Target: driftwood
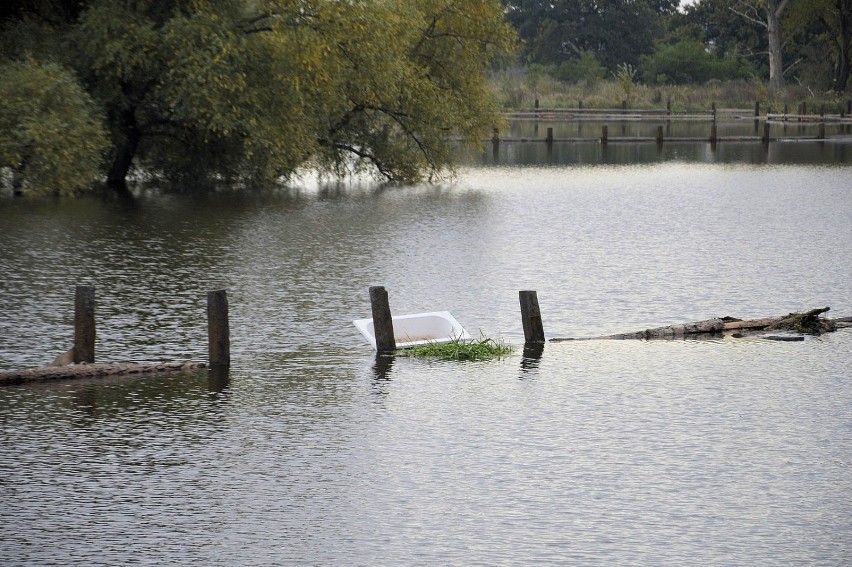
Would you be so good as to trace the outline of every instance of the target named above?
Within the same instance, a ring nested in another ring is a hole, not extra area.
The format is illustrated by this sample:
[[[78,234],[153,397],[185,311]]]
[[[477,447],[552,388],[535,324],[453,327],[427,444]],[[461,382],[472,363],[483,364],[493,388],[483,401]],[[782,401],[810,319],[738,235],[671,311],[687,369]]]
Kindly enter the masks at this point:
[[[13,384],[27,382],[60,380],[67,379],[89,377],[99,377],[115,375],[190,371],[205,368],[206,363],[186,362],[164,362],[159,363],[143,362],[132,362],[130,363],[105,363],[89,364],[85,363],[62,366],[49,366],[19,371],[0,371],[0,385]]]
[[[742,320],[729,317],[717,318],[691,323],[653,328],[635,332],[579,339],[571,338],[551,338],[550,342],[557,342],[575,340],[630,340],[667,339],[682,338],[687,336],[716,335],[731,331],[793,331],[797,333],[818,335],[825,332],[832,332],[839,328],[849,327],[850,318],[842,318],[834,320],[823,318],[819,316],[828,311],[829,307],[807,311],[803,313],[791,313],[785,316],[764,318],[749,320]],[[800,340],[804,338],[769,337],[778,340]]]

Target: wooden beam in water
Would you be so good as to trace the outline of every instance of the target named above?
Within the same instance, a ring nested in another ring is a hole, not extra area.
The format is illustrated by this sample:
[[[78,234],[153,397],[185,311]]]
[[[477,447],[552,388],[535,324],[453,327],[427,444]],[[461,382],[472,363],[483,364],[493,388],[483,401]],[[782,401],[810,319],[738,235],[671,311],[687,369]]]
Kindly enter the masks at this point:
[[[228,303],[226,290],[210,291],[207,296],[208,336],[209,364],[213,366],[230,364],[230,348]]]
[[[77,286],[75,294],[75,326],[73,356],[73,363],[95,363],[95,342],[96,338],[95,315],[95,288],[88,286]]]
[[[391,353],[396,350],[396,347],[391,310],[389,306],[388,294],[386,290],[383,286],[372,286],[369,289],[374,329],[374,335],[376,339],[376,349],[378,353]]]
[[[537,292],[529,290],[519,291],[519,298],[523,328],[525,337],[525,345],[530,345],[543,344],[545,339],[541,315],[537,298]]]

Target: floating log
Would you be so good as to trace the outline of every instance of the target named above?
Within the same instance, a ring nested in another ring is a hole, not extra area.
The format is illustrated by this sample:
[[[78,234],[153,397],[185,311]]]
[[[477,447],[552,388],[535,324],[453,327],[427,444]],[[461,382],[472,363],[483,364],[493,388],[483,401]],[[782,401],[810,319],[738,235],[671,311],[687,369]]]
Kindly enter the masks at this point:
[[[793,331],[797,333],[818,335],[825,332],[830,332],[850,326],[850,318],[840,318],[835,320],[823,318],[819,316],[831,309],[826,307],[801,313],[791,313],[785,316],[764,318],[749,320],[742,320],[729,317],[711,319],[697,322],[653,328],[635,332],[588,338],[551,338],[550,341],[555,342],[575,340],[625,340],[670,339],[701,335],[719,334],[732,331],[740,332],[733,336],[745,336],[740,331]]]
[[[791,313],[768,326],[766,330],[789,330],[804,334],[812,334],[817,335],[827,332],[833,332],[837,328],[835,322],[818,316],[830,310],[829,306],[824,308],[811,310],[804,313]]]
[[[95,364],[81,363],[58,367],[52,366],[16,371],[0,371],[0,385],[5,385],[29,382],[39,382],[89,377],[101,377],[118,375],[171,372],[185,372],[206,368],[206,363],[188,362],[161,362],[99,363]]]

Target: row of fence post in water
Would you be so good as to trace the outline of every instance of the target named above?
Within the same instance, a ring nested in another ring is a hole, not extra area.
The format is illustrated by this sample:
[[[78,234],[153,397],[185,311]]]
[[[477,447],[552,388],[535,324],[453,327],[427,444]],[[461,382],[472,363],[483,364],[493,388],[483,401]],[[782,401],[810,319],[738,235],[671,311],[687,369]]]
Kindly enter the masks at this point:
[[[567,141],[571,142],[586,141],[600,141],[604,146],[611,141],[624,142],[641,142],[654,141],[661,146],[665,141],[680,142],[705,140],[715,145],[720,139],[734,141],[757,139],[758,127],[760,119],[760,103],[756,101],[754,113],[755,135],[750,137],[746,136],[732,136],[719,138],[716,119],[717,115],[717,109],[714,101],[709,117],[711,121],[710,132],[707,138],[693,136],[685,137],[665,137],[663,125],[657,125],[656,135],[652,137],[610,137],[608,125],[602,125],[600,138],[576,138],[558,139],[554,138],[552,126],[547,128],[547,134],[544,139],[536,138],[529,139],[521,137],[520,141],[544,141],[550,147],[557,141]],[[806,138],[821,140],[826,140],[825,116],[823,108],[817,122],[818,132],[816,137],[811,136]],[[501,137],[498,129],[494,128],[491,141],[495,152],[498,150],[500,142],[518,141],[518,139]],[[758,138],[767,145],[772,139],[770,135],[770,123],[768,119],[771,113],[771,108],[767,113],[767,119],[764,123],[762,135]],[[575,112],[571,109],[560,109],[540,110],[536,99],[536,105],[532,117],[539,118],[541,114],[557,112]],[[666,116],[667,120],[671,121],[671,108],[669,103],[668,111],[647,111],[654,115]],[[807,114],[807,102],[799,104],[799,114],[795,115],[801,121],[803,116]],[[847,105],[847,110],[840,115],[841,120],[852,113],[852,100],[848,100]],[[620,113],[628,112],[626,102],[622,102],[622,109],[616,109],[607,112]],[[788,108],[786,103],[781,117],[786,119],[788,115]],[[580,100],[578,110],[583,112],[583,104]]]
[[[95,286],[77,286],[75,293],[74,335],[73,360],[74,364],[95,362],[95,345],[96,335],[95,312]],[[231,363],[230,346],[229,313],[227,294],[225,290],[207,292],[208,346],[209,366],[227,366]],[[376,349],[379,354],[393,353],[396,349],[392,318],[387,290],[382,286],[371,286],[369,291],[376,342]],[[519,291],[521,315],[525,338],[525,348],[534,348],[544,344],[545,340],[541,316],[536,291]]]

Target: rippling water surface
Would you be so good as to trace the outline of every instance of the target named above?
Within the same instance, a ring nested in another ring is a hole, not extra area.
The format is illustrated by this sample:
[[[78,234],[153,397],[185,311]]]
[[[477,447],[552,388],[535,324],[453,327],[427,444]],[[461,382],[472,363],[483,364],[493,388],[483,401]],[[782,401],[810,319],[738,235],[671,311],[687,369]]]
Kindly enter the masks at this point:
[[[5,564],[522,564],[845,564],[852,553],[852,385],[852,331],[843,331],[794,343],[728,338],[706,341],[587,341],[548,344],[539,360],[514,354],[501,361],[465,364],[374,358],[350,322],[369,315],[368,286],[386,285],[394,313],[448,309],[472,332],[522,342],[516,292],[537,289],[547,336],[591,336],[721,316],[758,317],[829,305],[837,315],[852,315],[852,170],[842,164],[780,166],[668,162],[644,165],[536,166],[471,165],[446,186],[379,189],[357,186],[318,186],[272,194],[142,194],[133,206],[118,201],[0,202],[0,369],[41,365],[71,346],[74,285],[96,285],[99,360],[206,359],[205,293],[223,287],[230,295],[233,365],[230,371],[6,387],[0,390],[0,528],[0,560]]]

